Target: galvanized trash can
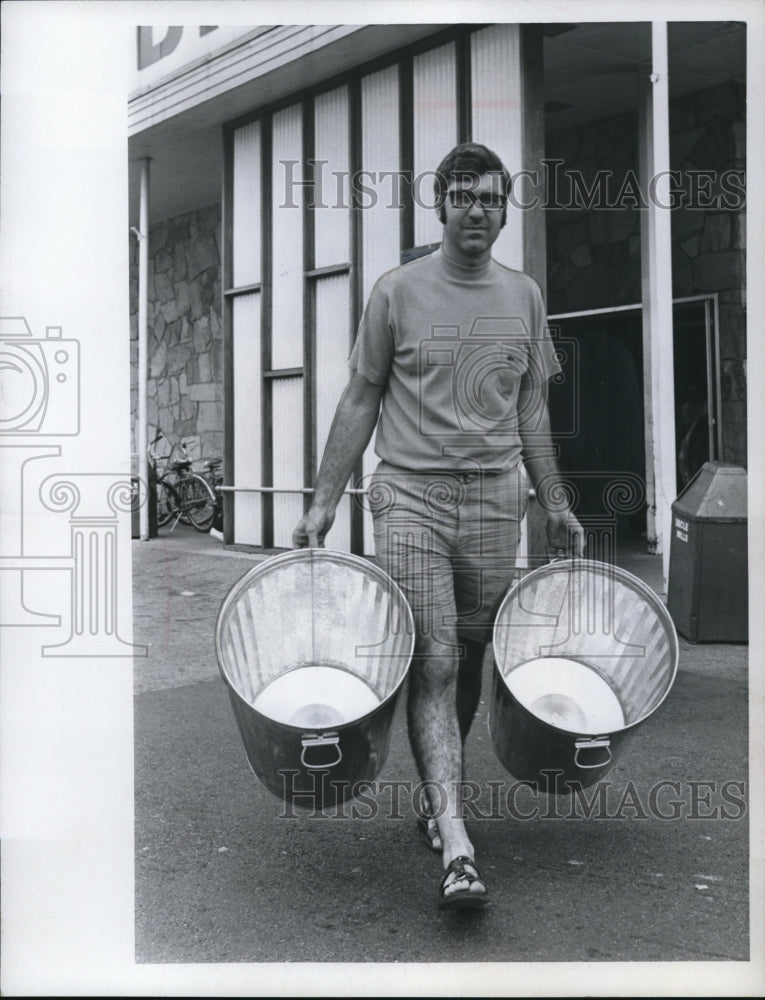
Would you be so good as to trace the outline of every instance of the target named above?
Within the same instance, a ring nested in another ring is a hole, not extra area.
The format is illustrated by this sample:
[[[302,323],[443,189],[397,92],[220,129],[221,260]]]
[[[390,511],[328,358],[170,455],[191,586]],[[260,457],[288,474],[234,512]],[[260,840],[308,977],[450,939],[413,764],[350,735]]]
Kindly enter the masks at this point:
[[[283,553],[255,567],[233,586],[221,606],[216,627],[216,654],[250,766],[260,781],[277,796],[298,806],[316,810],[332,807],[356,794],[358,783],[374,779],[384,765],[389,744],[390,728],[397,698],[410,664],[414,645],[414,624],[410,608],[400,589],[382,570],[363,559],[342,552],[313,548]]]
[[[665,700],[675,679],[678,660],[678,642],[672,620],[656,594],[638,578],[615,566],[576,558],[552,563],[530,572],[508,592],[497,614],[493,634],[495,665],[489,727],[497,757],[514,777],[538,783],[543,792],[568,792],[570,780],[585,788],[605,775],[629,737]]]
[[[668,608],[679,633],[692,642],[746,642],[748,638],[747,474],[745,469],[724,463],[706,462],[672,505],[672,528],[668,582]]]

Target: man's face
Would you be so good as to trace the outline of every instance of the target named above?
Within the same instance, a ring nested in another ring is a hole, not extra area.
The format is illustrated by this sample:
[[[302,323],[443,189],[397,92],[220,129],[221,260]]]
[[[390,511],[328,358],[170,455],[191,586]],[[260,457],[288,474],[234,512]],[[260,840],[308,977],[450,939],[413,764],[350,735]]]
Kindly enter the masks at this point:
[[[452,180],[449,186],[444,207],[444,224],[443,241],[447,254],[458,262],[474,265],[484,263],[490,256],[491,247],[496,240],[502,227],[505,199],[501,176],[494,174],[484,174],[477,177]]]

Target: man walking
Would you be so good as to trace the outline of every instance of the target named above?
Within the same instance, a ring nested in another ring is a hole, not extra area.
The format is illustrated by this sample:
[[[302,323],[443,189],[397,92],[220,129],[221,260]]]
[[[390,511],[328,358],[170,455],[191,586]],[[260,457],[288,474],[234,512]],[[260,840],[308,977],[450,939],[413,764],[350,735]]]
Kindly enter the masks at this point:
[[[464,742],[479,703],[483,657],[498,604],[513,581],[520,527],[528,497],[527,473],[546,512],[548,543],[552,551],[583,554],[583,530],[566,505],[554,458],[547,405],[547,381],[559,368],[548,332],[542,295],[533,278],[496,263],[490,251],[505,223],[510,177],[497,155],[483,145],[468,143],[453,148],[436,171],[436,210],[444,229],[440,249],[381,276],[371,293],[349,362],[351,377],[337,409],[317,479],[312,506],[293,532],[295,547],[321,545],[332,524],[341,494],[377,425],[375,449],[380,461],[368,489],[378,564],[400,585],[412,609],[416,626],[415,653],[409,676],[408,729],[416,764],[429,793],[423,799],[421,824],[431,849],[442,852],[445,871],[438,894],[442,908],[482,907],[488,896],[460,810]]]

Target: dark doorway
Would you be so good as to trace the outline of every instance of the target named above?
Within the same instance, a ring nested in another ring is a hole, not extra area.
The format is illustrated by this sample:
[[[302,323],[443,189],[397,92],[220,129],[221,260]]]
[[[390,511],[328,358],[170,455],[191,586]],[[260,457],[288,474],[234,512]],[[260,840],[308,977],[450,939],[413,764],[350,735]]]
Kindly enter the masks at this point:
[[[563,375],[550,386],[550,414],[561,470],[575,492],[578,516],[592,522],[614,517],[619,538],[638,537],[646,532],[642,310],[638,306],[550,320],[551,330],[560,347]],[[673,341],[677,493],[681,491],[706,461],[716,458],[718,396],[713,299],[677,301],[673,307]]]
[[[641,309],[636,308],[555,320],[550,323],[561,344],[564,372],[561,381],[550,385],[550,410],[553,433],[560,449],[559,460],[561,470],[575,491],[578,516],[591,522],[614,520],[621,538],[638,536],[646,530],[645,501],[645,455]]]

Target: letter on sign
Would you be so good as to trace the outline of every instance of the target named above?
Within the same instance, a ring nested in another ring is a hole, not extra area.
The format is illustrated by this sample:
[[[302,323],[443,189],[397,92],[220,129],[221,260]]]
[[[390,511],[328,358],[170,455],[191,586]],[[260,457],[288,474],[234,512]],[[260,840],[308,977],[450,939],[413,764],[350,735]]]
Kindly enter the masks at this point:
[[[140,26],[138,30],[138,70],[144,69],[173,52],[176,48],[181,38],[184,29],[180,26],[174,26],[168,27],[163,38],[157,44],[153,40],[153,26]]]

